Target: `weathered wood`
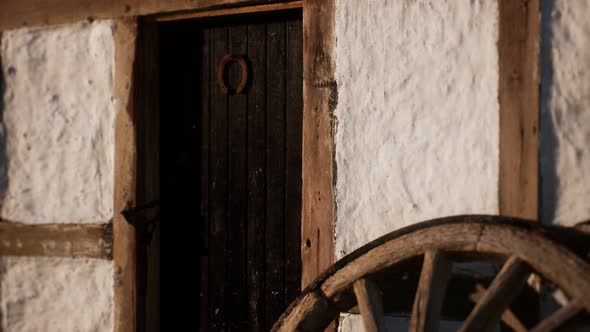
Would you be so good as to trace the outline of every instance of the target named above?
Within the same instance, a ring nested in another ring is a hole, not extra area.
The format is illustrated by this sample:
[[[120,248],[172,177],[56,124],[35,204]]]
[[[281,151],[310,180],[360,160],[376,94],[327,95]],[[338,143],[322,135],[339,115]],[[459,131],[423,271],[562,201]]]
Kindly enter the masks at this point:
[[[353,287],[365,329],[368,332],[372,332],[385,331],[384,324],[384,318],[381,295],[379,289],[374,283],[367,279],[363,278],[353,283]]]
[[[240,15],[255,13],[274,12],[302,8],[303,4],[303,1],[290,1],[288,2],[280,3],[262,4],[239,7],[231,8],[214,9],[208,10],[184,13],[161,15],[154,17],[155,20],[161,22],[165,21],[189,19],[200,18],[207,18],[223,16]]]
[[[56,257],[86,257],[108,259],[112,259],[112,248],[113,240],[111,224],[62,224],[28,225],[14,223],[5,221],[0,221],[0,256],[33,256]]]
[[[508,308],[501,314],[501,320],[515,332],[524,332],[528,331],[527,329],[513,312]],[[480,302],[487,290],[483,285],[477,283],[476,287],[476,291],[469,296],[472,301],[477,304],[479,302]]]
[[[248,180],[248,219],[247,234],[248,252],[248,276],[249,316],[250,326],[253,331],[260,331],[265,329],[264,282],[261,277],[265,274],[265,221],[265,196],[266,165],[263,158],[248,158],[247,172]],[[249,89],[247,121],[248,125],[248,156],[264,156],[266,148],[265,121],[266,111],[266,90],[265,86],[266,68],[265,40],[266,32],[265,24],[248,24],[248,56],[251,62],[251,75],[252,79]]]
[[[562,327],[566,324],[573,318],[577,315],[581,313],[585,309],[583,303],[577,299],[573,299],[564,306],[544,319],[530,331],[533,332],[547,332],[556,331]]]
[[[302,287],[306,286],[324,270],[334,262],[334,197],[333,114],[337,101],[337,85],[335,79],[335,64],[332,56],[335,42],[333,21],[334,23],[335,0],[303,0],[303,98],[304,102],[303,121],[302,176],[302,225],[301,230],[302,256]]]
[[[448,281],[451,274],[451,262],[446,258],[445,254],[437,250],[430,250],[425,253],[423,265],[413,307],[409,330],[413,332],[430,331],[438,331],[439,327],[441,309],[444,299]]]
[[[210,206],[209,271],[210,275],[209,282],[209,294],[210,316],[210,330],[226,330],[226,318],[228,306],[226,306],[226,288],[231,277],[227,272],[226,260],[227,250],[229,243],[228,239],[229,219],[227,214],[228,210],[228,122],[227,95],[222,92],[215,80],[210,81],[211,114],[210,125],[210,180],[209,184],[210,190]],[[211,72],[215,72],[217,65],[217,59],[221,59],[228,51],[228,27],[222,26],[211,28],[210,42]]]
[[[266,140],[267,144],[266,151],[266,249],[266,331],[270,328],[284,310],[285,270],[284,244],[285,202],[284,196],[285,190],[285,99],[286,95],[285,86],[285,22],[274,22],[267,24],[266,39],[266,87],[267,91],[266,98]]]
[[[516,256],[512,256],[506,262],[486,292],[479,301],[474,309],[465,321],[460,331],[492,331],[498,323],[502,314],[516,296],[524,285],[531,272],[530,268],[521,259]]]
[[[201,47],[200,52],[201,63],[200,98],[201,103],[200,122],[200,184],[201,188],[200,199],[200,218],[204,249],[208,248],[208,239],[210,218],[209,217],[209,181],[210,173],[209,152],[210,140],[209,142],[210,128],[210,85],[209,83],[211,75],[210,70],[215,67],[210,61],[210,31],[203,28],[200,32]],[[209,291],[208,287],[209,269],[209,257],[208,252],[203,252],[201,259],[201,269],[200,273],[201,277],[200,296],[200,327],[201,331],[205,331],[209,330]]]
[[[567,241],[559,243],[549,237],[555,229],[525,220],[496,216],[479,216],[457,216],[422,222],[388,234],[362,247],[340,260],[318,278],[304,291],[304,295],[313,292],[320,292],[340,310],[347,311],[354,305],[354,301],[350,301],[349,291],[355,281],[367,275],[376,275],[381,272],[390,271],[429,250],[438,249],[452,256],[453,261],[460,260],[487,260],[496,261],[502,257],[507,258],[515,255],[532,269],[568,294],[577,296],[586,310],[590,311],[590,280],[581,276],[590,275],[590,265],[566,247]],[[301,296],[274,328],[279,329],[282,321],[291,321],[290,314],[301,304]],[[308,316],[299,318],[300,322],[318,312],[310,312]],[[506,265],[505,270],[514,268],[514,262]],[[297,308],[298,312],[306,311],[310,308]],[[509,286],[518,283],[505,282]],[[330,322],[326,322],[322,327],[326,327]],[[322,317],[328,320],[334,317]],[[504,271],[503,275],[511,275]]]
[[[136,156],[134,117],[134,107],[131,93],[133,65],[135,55],[136,19],[117,20],[114,38],[115,46],[114,93],[119,108],[116,113],[115,126],[114,186],[113,246],[114,271],[114,322],[115,332],[132,332],[136,330],[136,235],[135,228],[126,221],[121,212],[127,208],[135,206]],[[1,13],[7,13],[1,9]],[[0,21],[4,21],[1,17]]]
[[[539,144],[539,77],[538,70],[540,27],[540,0],[500,0],[499,5],[499,39],[498,43],[499,73],[500,140],[499,199],[499,214],[538,220],[539,166],[538,148]]]
[[[282,315],[270,331],[274,332],[311,331],[321,331],[338,313],[337,309],[333,307],[327,299],[315,292],[310,292],[299,298],[299,305],[288,308],[286,314]]]
[[[280,0],[275,1],[271,0],[170,0],[163,1],[157,0],[36,0],[23,0],[19,1],[0,1],[0,30],[15,28],[24,26],[58,24],[78,21],[90,18],[97,19],[118,18],[184,11],[200,11],[213,10],[231,7],[237,7],[257,4],[264,5],[270,2],[285,2]]]
[[[302,44],[303,40],[301,19],[287,21],[286,32],[286,67],[285,138],[286,150],[285,217],[285,306],[294,300],[301,290],[301,168],[302,152],[301,148],[302,134],[302,117],[303,107],[302,92],[303,84],[302,69],[303,63]]]

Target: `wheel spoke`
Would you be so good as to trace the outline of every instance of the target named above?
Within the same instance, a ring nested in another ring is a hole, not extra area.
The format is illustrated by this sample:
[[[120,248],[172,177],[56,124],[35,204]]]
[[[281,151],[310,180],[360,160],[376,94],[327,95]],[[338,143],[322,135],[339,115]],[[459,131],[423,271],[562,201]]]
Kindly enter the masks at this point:
[[[378,288],[374,283],[367,279],[363,278],[354,282],[353,286],[359,308],[363,321],[365,329],[368,332],[384,331],[384,318],[382,302],[382,298]]]
[[[527,264],[515,256],[511,256],[506,262],[485,293],[465,321],[460,331],[491,331],[499,321],[502,314],[516,296],[524,285],[531,271]]]
[[[545,332],[554,331],[558,329],[568,322],[571,319],[585,309],[582,302],[578,299],[574,299],[569,302],[564,306],[549,316],[547,317],[531,330],[531,332]]]
[[[434,250],[425,252],[424,261],[414,302],[412,312],[409,331],[413,332],[432,331],[437,331],[439,327],[440,315],[448,281],[451,273],[451,263],[443,253],[437,250]]]
[[[526,332],[527,328],[524,325],[512,311],[508,308],[501,314],[501,320],[515,332]],[[482,285],[478,283],[476,286],[476,291],[469,296],[472,301],[477,304],[481,299],[486,292],[486,288]]]

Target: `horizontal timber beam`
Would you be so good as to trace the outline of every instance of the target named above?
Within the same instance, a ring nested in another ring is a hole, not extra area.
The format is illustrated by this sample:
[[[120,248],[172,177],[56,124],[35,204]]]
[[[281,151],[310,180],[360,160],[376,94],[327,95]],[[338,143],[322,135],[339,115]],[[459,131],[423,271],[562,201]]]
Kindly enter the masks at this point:
[[[224,8],[285,2],[285,0],[20,0],[14,1],[0,1],[0,30],[4,30],[26,26],[34,26],[60,24],[90,19],[106,19],[169,13],[211,10]]]
[[[108,259],[112,259],[112,224],[63,224],[29,225],[0,221],[0,256],[35,256],[58,257],[84,257]]]
[[[155,20],[159,22],[177,20],[199,18],[208,18],[231,15],[240,15],[254,13],[261,13],[273,11],[281,11],[302,8],[304,2],[300,1],[289,1],[280,3],[262,4],[232,8],[212,9],[214,10],[199,11],[171,14],[156,16]]]

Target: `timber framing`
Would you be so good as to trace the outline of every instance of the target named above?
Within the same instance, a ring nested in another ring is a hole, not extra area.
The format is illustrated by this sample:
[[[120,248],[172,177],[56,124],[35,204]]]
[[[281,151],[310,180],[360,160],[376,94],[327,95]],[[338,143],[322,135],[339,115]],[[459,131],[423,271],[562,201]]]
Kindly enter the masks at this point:
[[[333,114],[337,101],[337,85],[335,79],[335,67],[333,52],[335,40],[334,29],[335,0],[303,0],[303,100],[304,104],[303,117],[302,172],[302,210],[301,231],[302,287],[309,285],[319,274],[332,265],[335,259],[334,250],[334,227],[335,207],[334,192],[335,170],[334,165]]]
[[[106,259],[112,259],[112,224],[85,224],[81,225],[69,224],[28,225],[3,221],[0,224],[0,256],[34,256],[57,257],[82,257]]]
[[[136,191],[136,161],[137,149],[135,139],[134,110],[132,88],[133,67],[135,56],[135,47],[137,31],[137,19],[122,19],[117,22],[114,35],[115,45],[114,91],[118,108],[115,121],[115,159],[114,176],[115,180],[114,195],[113,241],[114,277],[114,318],[115,332],[136,331],[136,298],[137,294],[136,283],[137,276],[136,241],[136,229],[128,223],[121,212],[129,208],[135,207]]]
[[[10,1],[0,1],[0,30],[29,26],[61,24],[83,20],[104,19],[112,19],[178,12],[185,12],[208,11],[232,7],[235,8],[243,6],[260,5],[272,3],[288,2],[279,0],[91,0],[22,0]]]
[[[539,73],[540,13],[540,0],[499,0],[499,40],[498,47],[499,69],[500,145],[499,191],[499,211],[501,215],[538,220],[539,202]]]

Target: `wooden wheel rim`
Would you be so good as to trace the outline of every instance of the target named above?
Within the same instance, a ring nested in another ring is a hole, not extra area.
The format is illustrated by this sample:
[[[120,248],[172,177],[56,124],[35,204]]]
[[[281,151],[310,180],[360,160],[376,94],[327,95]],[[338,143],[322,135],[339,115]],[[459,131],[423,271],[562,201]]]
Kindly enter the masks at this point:
[[[583,307],[590,313],[590,265],[567,248],[550,237],[550,228],[519,219],[494,216],[457,216],[428,221],[390,233],[364,246],[342,259],[316,279],[287,310],[272,328],[276,331],[298,329],[306,331],[319,330],[327,326],[339,311],[338,307],[339,295],[352,287],[355,282],[411,258],[423,255],[428,251],[435,250],[457,254],[462,253],[483,258],[516,257],[530,266],[534,271],[555,284],[582,303]]]

